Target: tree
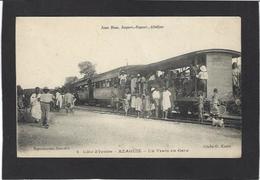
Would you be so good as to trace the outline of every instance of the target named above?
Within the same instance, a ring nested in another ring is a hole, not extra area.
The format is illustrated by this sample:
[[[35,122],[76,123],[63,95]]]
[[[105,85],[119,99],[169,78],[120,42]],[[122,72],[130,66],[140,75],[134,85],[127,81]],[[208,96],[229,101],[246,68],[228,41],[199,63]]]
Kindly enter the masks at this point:
[[[84,77],[86,78],[90,78],[94,77],[92,76],[96,74],[95,65],[93,64],[89,61],[82,61],[84,62],[80,62],[78,65],[78,66],[80,69],[80,74],[84,74]]]
[[[77,80],[79,79],[75,76],[68,76],[70,77],[66,77],[65,80],[65,85],[68,84],[70,84],[76,81]]]
[[[71,84],[77,80],[79,79],[75,76],[68,76],[70,77],[66,77],[65,80],[64,87],[61,89],[66,90],[72,91],[73,89],[73,85]]]

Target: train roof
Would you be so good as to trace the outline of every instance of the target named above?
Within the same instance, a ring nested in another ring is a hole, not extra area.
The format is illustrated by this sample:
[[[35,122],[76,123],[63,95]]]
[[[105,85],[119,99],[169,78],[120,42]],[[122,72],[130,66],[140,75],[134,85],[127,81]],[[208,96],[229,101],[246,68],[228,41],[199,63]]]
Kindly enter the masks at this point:
[[[112,78],[117,77],[120,71],[123,70],[128,74],[138,73],[139,72],[143,71],[143,70],[145,66],[146,65],[126,65],[128,66],[123,66],[106,72],[99,74],[95,75],[93,78],[93,82],[101,81],[104,80]]]
[[[226,49],[204,49],[206,50],[201,50],[188,53],[178,56],[166,59],[159,62],[149,64],[145,65],[133,65],[123,66],[103,73],[97,74],[93,77],[92,82],[96,82],[112,78],[117,77],[119,72],[122,70],[126,71],[127,74],[139,73],[146,72],[150,72],[156,70],[162,70],[172,68],[180,68],[185,66],[189,66],[191,64],[191,60],[196,56],[212,53],[220,53],[229,54],[233,57],[231,58],[236,58],[241,56],[241,53],[237,51]],[[73,84],[82,85],[87,84],[88,78],[83,78],[78,80]]]
[[[206,50],[201,50],[188,53],[178,56],[174,57],[154,63],[148,64],[146,67],[147,69],[152,70],[160,69],[161,70],[171,68],[179,68],[190,65],[191,64],[191,60],[196,56],[212,53],[220,53],[229,54],[233,57],[231,58],[236,58],[241,56],[241,53],[237,51],[226,49],[204,49]]]
[[[122,70],[126,71],[127,75],[128,74],[138,73],[144,70],[145,65],[126,65],[128,66],[123,66],[106,72],[94,75],[93,79],[92,77],[92,82],[96,82],[104,80],[113,78],[118,76],[119,72]],[[82,78],[74,82],[72,83],[77,86],[86,85],[88,81],[89,78]]]

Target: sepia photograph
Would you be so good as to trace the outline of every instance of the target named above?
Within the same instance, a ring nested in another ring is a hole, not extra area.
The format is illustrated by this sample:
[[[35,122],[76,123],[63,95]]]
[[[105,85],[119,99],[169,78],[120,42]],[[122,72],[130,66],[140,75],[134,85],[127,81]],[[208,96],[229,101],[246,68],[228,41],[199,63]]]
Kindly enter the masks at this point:
[[[242,111],[241,70],[243,63],[241,56],[241,18],[237,16],[226,16],[144,17],[26,17],[18,16],[15,23],[16,105],[17,122],[16,123],[17,157],[22,158],[141,158],[242,158]]]

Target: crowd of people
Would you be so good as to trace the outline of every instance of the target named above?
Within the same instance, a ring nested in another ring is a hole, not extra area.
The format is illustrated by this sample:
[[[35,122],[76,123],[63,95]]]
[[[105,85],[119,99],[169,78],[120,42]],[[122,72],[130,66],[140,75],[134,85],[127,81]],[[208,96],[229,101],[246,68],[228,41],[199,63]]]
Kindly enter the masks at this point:
[[[122,70],[118,76],[119,82],[119,87],[116,88],[121,91],[119,97],[112,91],[112,107],[117,111],[121,106],[124,110],[126,115],[130,114],[135,114],[139,117],[150,117],[163,118],[167,119],[169,112],[176,112],[176,96],[185,97],[195,97],[197,100],[197,111],[199,119],[203,122],[204,105],[207,94],[207,84],[208,76],[207,67],[203,64],[198,64],[193,62],[191,66],[181,71],[177,70],[157,71],[156,72],[129,74]],[[238,94],[240,87],[240,70],[239,70],[236,62],[232,63],[233,73],[233,84],[234,94]],[[213,97],[210,97],[211,109],[215,114],[219,114],[220,101],[218,95],[218,90],[216,87],[213,91]]]
[[[178,95],[185,97],[185,96],[192,97],[199,97],[199,93],[196,94],[195,92],[201,92],[203,98],[205,97],[207,81],[208,77],[206,65],[192,65],[191,67],[181,71],[177,70],[160,71],[145,73],[127,74],[125,71],[121,70],[118,77],[119,81],[119,87],[115,86],[120,91],[119,95],[112,91],[112,96],[111,103],[115,111],[121,106],[125,110],[125,114],[128,115],[128,113],[135,114],[139,117],[142,116],[147,118],[153,116],[157,118],[161,117],[167,119],[168,115],[168,112],[172,112],[176,111],[175,107],[176,97]]]
[[[34,91],[29,98],[24,97],[26,96],[21,87],[21,86],[17,86],[17,96],[18,100],[17,104],[18,108],[18,121],[26,121],[26,119],[25,114],[30,113],[31,118],[33,118],[34,123],[39,123],[41,122],[43,127],[48,128],[49,126],[50,113],[51,109],[54,109],[58,111],[63,108],[66,110],[66,113],[73,112],[74,104],[76,99],[73,94],[72,94],[67,90],[66,92],[62,92],[61,89],[58,89],[51,93],[50,94],[50,90],[48,87],[44,87],[42,90],[38,87],[36,87]],[[29,103],[28,104],[28,99],[29,99]]]

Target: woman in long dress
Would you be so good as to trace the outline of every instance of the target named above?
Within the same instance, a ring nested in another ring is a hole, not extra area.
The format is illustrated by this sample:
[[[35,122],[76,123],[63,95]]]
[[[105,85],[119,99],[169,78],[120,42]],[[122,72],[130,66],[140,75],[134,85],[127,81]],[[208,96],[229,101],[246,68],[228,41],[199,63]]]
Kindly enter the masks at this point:
[[[140,114],[141,114],[143,109],[142,96],[141,94],[138,94],[136,98],[136,104],[137,118],[140,118]]]
[[[41,110],[40,99],[41,95],[40,92],[40,88],[38,87],[35,88],[35,93],[32,94],[30,98],[31,108],[31,114],[33,118],[34,118],[36,123],[38,123],[40,121],[41,117],[41,112],[42,114]]]
[[[150,99],[151,99],[150,95],[147,90],[146,92],[143,99],[143,109],[145,113],[147,119],[148,118],[151,116],[151,103]]]
[[[162,108],[164,113],[162,114],[164,114],[164,118],[167,119],[167,116],[169,108],[171,108],[171,101],[170,96],[171,98],[171,92],[166,88],[165,87],[162,95]]]

